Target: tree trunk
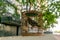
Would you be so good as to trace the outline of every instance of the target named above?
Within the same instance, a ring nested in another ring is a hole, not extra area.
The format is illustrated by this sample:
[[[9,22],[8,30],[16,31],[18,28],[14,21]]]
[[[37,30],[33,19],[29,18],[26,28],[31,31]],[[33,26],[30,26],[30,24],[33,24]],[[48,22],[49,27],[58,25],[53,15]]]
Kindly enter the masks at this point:
[[[40,13],[38,15],[39,19],[38,20],[38,25],[40,25],[39,30],[37,31],[42,31],[43,34],[43,15],[44,14]]]

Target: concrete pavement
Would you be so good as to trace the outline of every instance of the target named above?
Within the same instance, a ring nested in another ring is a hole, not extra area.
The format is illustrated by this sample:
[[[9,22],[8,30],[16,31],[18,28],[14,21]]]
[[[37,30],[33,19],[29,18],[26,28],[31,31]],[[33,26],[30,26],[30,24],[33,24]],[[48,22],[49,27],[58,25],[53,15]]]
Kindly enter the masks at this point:
[[[52,34],[47,34],[43,36],[18,36],[6,37],[0,37],[0,40],[56,40]]]

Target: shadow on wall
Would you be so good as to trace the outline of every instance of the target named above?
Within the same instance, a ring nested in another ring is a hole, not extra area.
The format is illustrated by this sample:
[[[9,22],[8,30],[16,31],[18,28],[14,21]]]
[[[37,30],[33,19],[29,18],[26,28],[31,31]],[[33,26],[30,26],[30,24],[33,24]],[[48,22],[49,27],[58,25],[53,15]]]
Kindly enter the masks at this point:
[[[2,36],[5,37],[5,36],[18,36],[16,35],[16,27],[14,26],[3,25],[3,24],[0,24],[0,37],[2,37]],[[19,35],[18,35],[19,36],[20,35],[20,31],[19,31]],[[19,29],[19,30],[21,30]]]
[[[15,34],[14,33],[1,30],[0,31],[0,37],[5,36],[15,36]]]

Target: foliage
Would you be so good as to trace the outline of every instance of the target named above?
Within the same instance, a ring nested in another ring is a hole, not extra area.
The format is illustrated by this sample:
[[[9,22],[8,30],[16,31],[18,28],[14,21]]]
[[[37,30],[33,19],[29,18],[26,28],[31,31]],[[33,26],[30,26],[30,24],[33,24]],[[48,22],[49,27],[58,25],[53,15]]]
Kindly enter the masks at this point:
[[[7,11],[6,10],[6,8],[5,10],[6,5],[5,1],[1,0],[0,1],[0,16]]]
[[[60,1],[51,0],[46,0],[42,1],[44,0],[39,0],[40,2],[40,6],[41,4],[40,10],[37,11],[40,11],[43,15],[43,20],[44,28],[50,28],[50,25],[54,24],[55,22],[56,24],[56,20],[60,15]],[[17,11],[18,7],[17,9],[17,6],[16,6],[10,2],[9,1],[5,1],[5,2],[1,0],[0,1],[0,14],[3,13],[7,12],[6,11],[5,7],[6,9],[6,5],[8,5],[9,7],[9,5],[13,7],[15,10],[15,14],[13,14],[13,16],[19,18],[17,17],[21,17],[20,16]],[[22,5],[28,4],[29,6],[29,3],[34,4],[34,6],[37,6],[35,2],[38,0],[28,0],[26,3],[25,0],[22,0]],[[15,0],[19,3],[20,3],[20,0]],[[46,4],[43,3],[46,2],[47,1],[47,7]],[[1,13],[1,9],[2,7],[2,11]]]
[[[16,13],[14,13],[13,16],[14,17],[17,19],[21,18],[20,17],[20,15]]]
[[[39,3],[41,7],[40,7],[40,10],[37,11],[40,11],[43,14],[43,24],[44,24],[44,28],[50,28],[50,25],[52,28],[53,26],[51,26],[51,25],[53,25],[54,23],[56,23],[56,19],[60,16],[60,1],[55,1],[55,0],[39,0],[41,2]],[[34,6],[38,6],[34,2],[36,2],[37,0],[28,0],[27,3],[31,3],[34,4]],[[22,3],[25,4],[24,0],[22,0]],[[46,1],[48,2],[45,4]],[[47,6],[46,6],[47,3]],[[33,1],[35,1],[33,2]]]
[[[56,24],[56,14],[55,16],[52,12],[46,11],[47,12],[43,13],[43,18],[44,24],[44,28],[50,28],[50,25],[54,24],[55,22]],[[53,25],[52,27],[54,27]]]
[[[54,23],[58,22],[56,20],[60,15],[60,1],[48,0],[48,4],[50,1],[50,5],[49,3],[48,6],[46,7],[48,7],[46,11],[43,13],[43,16],[44,20],[43,18],[44,24],[45,29],[46,28],[50,28],[51,27],[49,26],[54,27]]]
[[[20,18],[20,16],[17,11],[17,7],[13,4],[7,0],[3,1],[5,0],[0,0],[0,15],[3,15],[3,13],[7,13],[9,11],[6,10],[7,6],[9,7],[13,7],[14,11],[15,10],[13,15],[18,18],[19,16]]]

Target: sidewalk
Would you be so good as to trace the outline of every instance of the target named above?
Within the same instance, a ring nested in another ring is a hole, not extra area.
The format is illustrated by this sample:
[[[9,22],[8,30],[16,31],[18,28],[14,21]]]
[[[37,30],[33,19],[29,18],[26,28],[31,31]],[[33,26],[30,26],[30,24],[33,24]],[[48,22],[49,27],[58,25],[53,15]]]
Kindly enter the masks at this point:
[[[60,40],[60,35],[55,35],[53,36],[57,39],[55,40]]]
[[[19,36],[7,37],[0,37],[0,40],[56,40],[52,34],[47,34],[43,36]]]

